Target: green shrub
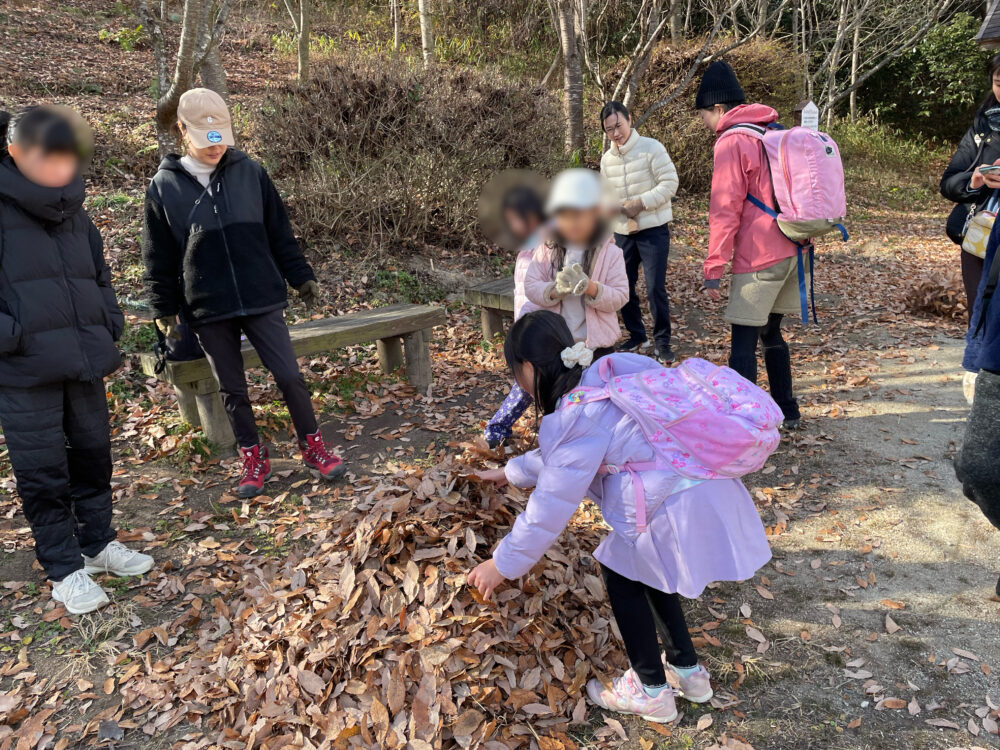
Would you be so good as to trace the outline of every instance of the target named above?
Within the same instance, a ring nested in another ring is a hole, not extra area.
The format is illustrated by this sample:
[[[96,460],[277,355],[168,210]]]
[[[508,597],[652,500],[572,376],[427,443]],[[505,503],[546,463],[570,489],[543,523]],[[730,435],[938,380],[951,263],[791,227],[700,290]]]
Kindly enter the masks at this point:
[[[133,28],[129,27],[111,29],[105,28],[100,30],[98,35],[100,42],[107,43],[118,44],[123,51],[129,52],[133,51],[145,42],[147,37],[144,27],[140,24]]]
[[[934,25],[919,45],[887,66],[869,80],[859,93],[860,110],[876,115],[881,120],[908,133],[914,133],[956,141],[970,125],[975,111],[989,90],[986,68],[993,51],[981,49],[974,40],[981,21],[966,12],[956,13],[948,23]]]
[[[481,241],[477,228],[477,202],[482,185],[498,170],[519,167],[551,173],[561,166],[562,130],[557,98],[534,84],[507,79],[495,73],[439,65],[429,69],[407,65],[403,60],[346,53],[318,62],[309,85],[301,88],[290,84],[272,90],[251,123],[250,151],[262,156],[283,191],[287,191],[290,211],[299,231],[312,244],[334,241],[377,253],[430,245],[455,249]]]

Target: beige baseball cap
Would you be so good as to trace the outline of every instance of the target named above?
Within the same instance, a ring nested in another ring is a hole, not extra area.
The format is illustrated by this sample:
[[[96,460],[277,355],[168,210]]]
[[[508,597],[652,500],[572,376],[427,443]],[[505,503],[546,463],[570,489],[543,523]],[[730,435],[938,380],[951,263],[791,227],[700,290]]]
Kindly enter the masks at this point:
[[[195,88],[187,91],[180,97],[177,112],[178,119],[182,122],[193,145],[199,149],[217,145],[235,146],[235,143],[229,110],[223,98],[216,92],[206,88]]]

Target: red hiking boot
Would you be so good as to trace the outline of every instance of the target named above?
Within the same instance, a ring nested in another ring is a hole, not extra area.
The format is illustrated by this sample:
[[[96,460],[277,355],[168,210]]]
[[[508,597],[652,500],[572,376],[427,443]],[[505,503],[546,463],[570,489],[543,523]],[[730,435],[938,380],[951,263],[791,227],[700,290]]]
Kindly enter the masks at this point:
[[[259,444],[250,448],[240,448],[243,459],[243,467],[237,493],[240,498],[252,498],[262,493],[264,482],[271,477],[271,469],[268,451],[266,447]]]
[[[320,473],[323,478],[330,479],[335,479],[345,474],[346,468],[341,459],[330,452],[324,442],[321,433],[317,432],[306,436],[305,441],[300,441],[299,445],[303,460],[307,467]]]

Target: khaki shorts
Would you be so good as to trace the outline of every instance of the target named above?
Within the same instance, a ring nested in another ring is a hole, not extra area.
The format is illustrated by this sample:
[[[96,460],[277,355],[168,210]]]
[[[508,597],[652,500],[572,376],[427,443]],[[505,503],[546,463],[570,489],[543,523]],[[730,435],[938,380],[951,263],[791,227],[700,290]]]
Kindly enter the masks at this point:
[[[762,326],[766,324],[769,314],[774,313],[789,315],[799,315],[801,310],[797,270],[797,258],[793,256],[766,268],[750,273],[734,274],[731,281],[729,299],[724,319],[731,324],[750,326]],[[806,284],[808,290],[809,282],[808,267],[806,273]]]

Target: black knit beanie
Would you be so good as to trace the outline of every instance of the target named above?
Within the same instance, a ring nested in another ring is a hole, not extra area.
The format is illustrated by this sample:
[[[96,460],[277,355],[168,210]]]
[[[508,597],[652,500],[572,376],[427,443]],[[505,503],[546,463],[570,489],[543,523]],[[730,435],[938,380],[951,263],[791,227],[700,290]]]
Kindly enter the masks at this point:
[[[707,109],[717,104],[745,102],[745,94],[732,68],[727,62],[720,60],[711,63],[706,70],[702,77],[696,97],[695,104],[695,109]]]

